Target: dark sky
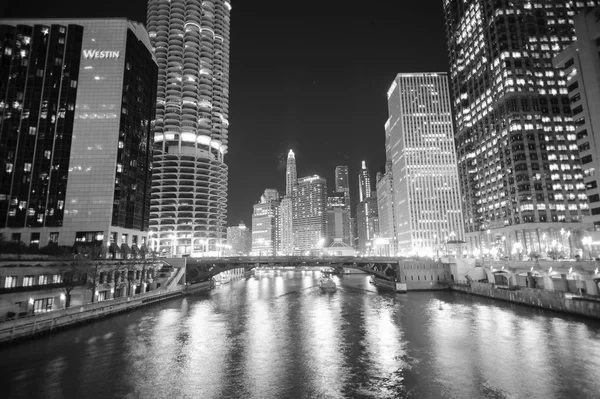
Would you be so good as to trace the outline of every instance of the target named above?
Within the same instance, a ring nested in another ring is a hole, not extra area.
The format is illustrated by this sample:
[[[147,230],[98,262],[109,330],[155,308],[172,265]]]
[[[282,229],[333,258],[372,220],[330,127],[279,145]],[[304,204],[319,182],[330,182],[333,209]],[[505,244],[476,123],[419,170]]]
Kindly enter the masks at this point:
[[[335,165],[349,164],[352,195],[356,198],[360,161],[365,160],[370,168],[374,187],[375,172],[384,166],[384,124],[387,118],[386,92],[398,72],[438,72],[447,70],[447,56],[441,0],[379,0],[375,1],[333,0],[311,2],[275,0],[233,0],[231,35],[229,146],[226,162],[229,166],[229,184],[228,225],[235,225],[242,220],[250,227],[252,207],[266,188],[285,189],[285,158],[290,147],[296,152],[299,177],[316,174],[326,177],[332,191]],[[19,17],[126,17],[133,20],[145,22],[147,1],[143,0],[106,0],[99,2],[76,0],[23,0],[19,1],[3,1],[0,7],[0,18]]]

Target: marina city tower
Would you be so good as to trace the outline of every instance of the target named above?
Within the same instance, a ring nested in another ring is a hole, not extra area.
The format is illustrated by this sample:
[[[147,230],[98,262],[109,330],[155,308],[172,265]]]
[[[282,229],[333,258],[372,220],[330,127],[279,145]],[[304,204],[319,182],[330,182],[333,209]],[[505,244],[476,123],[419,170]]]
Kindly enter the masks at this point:
[[[228,140],[228,123],[230,17],[231,5],[227,0],[149,0],[147,27],[159,67],[156,115],[153,182],[150,220],[152,248],[163,254],[174,256],[200,256],[214,254],[226,239],[226,210],[228,169],[225,162]]]

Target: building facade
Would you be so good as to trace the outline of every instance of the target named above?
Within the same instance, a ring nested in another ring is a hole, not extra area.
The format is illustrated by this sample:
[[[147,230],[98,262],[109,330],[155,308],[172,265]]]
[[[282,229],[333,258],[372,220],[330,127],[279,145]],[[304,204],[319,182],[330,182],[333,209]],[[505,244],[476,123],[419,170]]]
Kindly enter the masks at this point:
[[[291,255],[294,250],[293,218],[292,205],[292,198],[297,180],[296,159],[293,151],[291,149],[288,154],[286,168],[286,192],[284,197],[281,201],[279,209],[279,218],[280,240],[281,244],[277,254],[284,255]]]
[[[388,106],[389,118],[385,125],[386,132],[389,142],[391,161],[394,219],[397,244],[399,253],[414,253],[431,252],[445,240],[464,237],[453,135],[450,99],[446,74],[434,73],[421,73],[417,74],[398,74],[388,92]]]
[[[251,253],[252,239],[252,234],[251,229],[250,231],[242,221],[238,226],[232,226],[227,228],[227,244],[231,247],[229,250],[229,255],[234,256],[247,256]]]
[[[71,246],[75,244],[97,246],[101,253],[139,250],[146,245],[149,225],[149,194],[151,183],[157,68],[147,32],[141,24],[123,19],[68,19],[0,20],[0,163],[0,227],[7,240],[20,241],[29,245],[44,246],[50,243]]]
[[[583,178],[590,207],[590,215],[586,217],[586,222],[592,223],[595,231],[600,230],[600,189],[595,171],[600,171],[600,58],[599,54],[600,32],[600,25],[598,17],[600,9],[596,8],[577,14],[574,18],[575,31],[577,40],[554,58],[555,65],[561,69],[566,79],[566,85],[572,110],[579,153],[581,161]]]
[[[367,198],[369,198],[371,194],[371,185],[369,169],[366,166],[365,161],[362,161],[361,169],[358,176],[359,182],[359,202],[361,202]]]
[[[589,211],[572,110],[565,76],[552,63],[553,57],[570,45],[575,35],[573,17],[579,8],[596,5],[597,1],[499,2],[490,0],[444,1],[456,133],[455,138],[460,186],[462,192],[466,235],[471,248],[482,251],[495,250],[512,254],[516,252],[537,253],[546,251],[550,242],[566,242],[566,233],[584,228]]]
[[[346,211],[343,215],[344,220],[342,223],[348,226],[348,233],[341,240],[346,244],[352,246],[353,244],[353,232],[351,218],[352,220],[352,213],[349,180],[349,171],[347,165],[340,165],[335,167],[335,192],[344,196],[344,202]]]
[[[273,256],[277,254],[277,250],[280,245],[278,239],[279,236],[278,231],[279,195],[276,189],[266,189],[261,198],[259,203],[254,205],[252,220],[252,245],[251,254],[259,256]]]
[[[392,166],[392,161],[386,161],[385,173],[378,172],[376,179],[377,205],[378,213],[379,235],[374,245],[378,247],[376,252],[384,254],[388,256],[393,256],[397,253],[396,242],[396,229],[394,215],[393,181]]]
[[[357,222],[358,244],[357,248],[360,254],[365,255],[369,255],[373,254],[374,239],[379,236],[379,221],[376,192],[373,192],[370,196],[362,201],[357,205],[356,218]]]
[[[327,231],[328,229],[327,240],[325,245],[329,245],[337,240],[349,245],[350,241],[350,223],[349,213],[346,206],[346,200],[343,193],[340,193],[336,196],[329,196],[327,202]]]
[[[324,245],[327,235],[327,215],[326,211],[327,199],[327,184],[325,179],[315,175],[313,176],[299,178],[293,192],[292,201],[293,224],[294,240],[294,254],[301,254]]]
[[[226,238],[226,213],[228,170],[225,160],[228,144],[228,122],[230,19],[231,3],[226,0],[195,2],[184,0],[149,0],[147,24],[149,34],[159,66],[159,73],[156,112],[153,185],[151,204],[151,227],[158,250],[172,256],[216,254]]]

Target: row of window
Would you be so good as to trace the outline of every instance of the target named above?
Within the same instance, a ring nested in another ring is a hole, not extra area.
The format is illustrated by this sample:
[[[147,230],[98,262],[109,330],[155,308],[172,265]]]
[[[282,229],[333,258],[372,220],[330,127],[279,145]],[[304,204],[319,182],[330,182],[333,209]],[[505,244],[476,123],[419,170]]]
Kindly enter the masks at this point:
[[[22,284],[19,286],[25,287],[37,285],[57,284],[62,283],[62,275],[56,274],[52,275],[27,275],[22,277]],[[19,276],[6,276],[5,279],[3,288],[13,288],[17,287]]]

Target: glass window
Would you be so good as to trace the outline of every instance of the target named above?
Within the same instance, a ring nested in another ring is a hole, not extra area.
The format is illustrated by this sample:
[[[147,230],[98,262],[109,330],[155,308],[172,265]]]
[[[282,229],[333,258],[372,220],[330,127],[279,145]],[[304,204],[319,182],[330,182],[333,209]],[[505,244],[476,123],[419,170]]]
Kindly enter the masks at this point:
[[[22,285],[23,287],[32,286],[34,285],[34,276],[32,275],[28,276],[24,276],[23,279],[23,283]]]
[[[53,306],[54,299],[55,298],[52,297],[48,298],[38,299],[34,301],[34,313],[39,313],[51,311]]]
[[[17,277],[15,276],[7,276],[6,278],[5,276],[4,288],[12,288],[16,287],[17,281]]]

